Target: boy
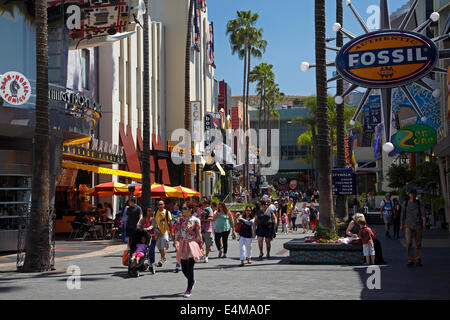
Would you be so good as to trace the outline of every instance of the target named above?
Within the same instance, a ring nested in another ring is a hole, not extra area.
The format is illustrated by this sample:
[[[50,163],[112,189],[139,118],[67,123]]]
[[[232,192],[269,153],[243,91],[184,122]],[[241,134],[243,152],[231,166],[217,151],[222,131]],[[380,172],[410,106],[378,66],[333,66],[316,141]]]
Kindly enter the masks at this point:
[[[358,237],[362,240],[363,246],[363,251],[366,261],[367,262],[363,265],[375,264],[375,253],[373,239],[375,236],[371,229],[368,227],[366,221],[364,217],[360,217],[362,218],[358,219],[358,224],[359,224],[361,228],[358,234]]]

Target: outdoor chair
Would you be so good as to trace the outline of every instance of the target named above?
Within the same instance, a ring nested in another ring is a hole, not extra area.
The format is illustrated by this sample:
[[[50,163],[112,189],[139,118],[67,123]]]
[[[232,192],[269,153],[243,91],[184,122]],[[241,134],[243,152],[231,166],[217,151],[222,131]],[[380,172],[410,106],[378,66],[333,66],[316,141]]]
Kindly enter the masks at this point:
[[[80,231],[82,231],[82,226],[80,222],[75,221],[71,221],[72,231],[69,237],[70,240],[72,237],[72,235],[74,235],[73,239],[75,239]]]
[[[85,240],[87,235],[91,234],[91,235],[95,236],[95,239],[98,240],[97,233],[95,226],[92,226],[88,224],[82,224],[82,226],[84,230],[83,240]]]

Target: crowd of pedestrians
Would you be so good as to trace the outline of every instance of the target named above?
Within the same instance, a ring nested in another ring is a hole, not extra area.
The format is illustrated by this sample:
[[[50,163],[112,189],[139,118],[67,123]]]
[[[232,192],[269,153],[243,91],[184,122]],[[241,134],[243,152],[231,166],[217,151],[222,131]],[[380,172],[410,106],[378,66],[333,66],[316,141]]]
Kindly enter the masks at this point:
[[[166,210],[164,200],[158,200],[156,211],[149,207],[144,214],[133,198],[129,200],[123,214],[123,227],[128,237],[138,230],[146,231],[150,240],[147,267],[151,273],[155,273],[156,267],[162,267],[167,260],[166,255],[172,243],[176,251],[176,266],[174,272],[182,272],[188,282],[184,297],[190,297],[196,281],[194,275],[194,265],[198,262],[208,263],[214,244],[218,251],[217,259],[226,259],[228,254],[228,244],[230,237],[239,242],[239,258],[241,267],[252,263],[252,242],[256,238],[259,251],[259,260],[270,259],[272,241],[276,236],[281,224],[281,232],[285,234],[297,232],[300,225],[303,233],[315,232],[320,217],[314,201],[309,202],[304,197],[300,203],[296,195],[289,194],[273,202],[272,198],[266,195],[253,205],[247,205],[242,212],[232,213],[223,202],[215,203],[204,197],[201,202],[191,201],[173,205],[172,211]],[[382,202],[380,212],[385,223],[386,236],[390,237],[390,226],[394,225],[394,237],[398,237],[399,230],[405,229],[408,260],[408,266],[416,264],[421,267],[421,242],[422,232],[425,225],[425,211],[422,204],[417,199],[415,189],[409,192],[410,199],[401,204],[397,199],[391,201],[389,193]],[[366,264],[384,264],[380,242],[377,238],[377,233],[368,226],[363,214],[357,212],[349,224],[345,235],[362,241]],[[155,249],[159,249],[160,261],[155,264]],[[416,256],[413,255],[412,246],[413,238],[416,245]],[[145,248],[143,236],[142,243],[137,246],[141,251]],[[137,251],[132,259],[140,258],[141,254]],[[313,193],[310,199],[314,200]]]

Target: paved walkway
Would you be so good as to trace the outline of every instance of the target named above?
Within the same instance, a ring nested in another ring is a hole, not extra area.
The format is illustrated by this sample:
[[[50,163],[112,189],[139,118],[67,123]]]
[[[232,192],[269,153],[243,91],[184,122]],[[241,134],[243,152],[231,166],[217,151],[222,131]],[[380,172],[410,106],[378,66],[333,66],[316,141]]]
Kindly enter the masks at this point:
[[[283,249],[283,244],[291,239],[304,238],[303,234],[298,233],[285,235],[279,234],[273,242],[272,249],[272,258],[261,261],[255,260],[253,264],[239,267],[239,256],[238,243],[230,237],[228,259],[217,259],[217,248],[212,252],[208,264],[200,262],[195,265],[195,276],[197,283],[190,299],[218,300],[255,299],[267,300],[278,299],[296,300],[351,299],[450,299],[450,239],[447,231],[426,231],[424,238],[423,259],[424,267],[406,268],[406,251],[403,240],[385,239],[381,226],[375,226],[379,232],[385,258],[389,264],[381,267],[381,290],[368,290],[366,283],[371,274],[367,274],[367,268],[362,266],[326,265],[294,265],[289,263],[287,251]],[[22,274],[0,267],[0,299],[91,299],[95,300],[108,299],[142,299],[146,300],[163,299],[183,299],[182,294],[186,287],[186,281],[182,273],[174,274],[175,253],[172,247],[167,256],[169,261],[153,275],[146,273],[140,278],[128,278],[127,268],[121,265],[122,244],[103,248],[81,256],[77,254],[65,256],[67,260],[56,260],[56,271],[42,274]],[[66,268],[71,265],[79,266],[81,273],[81,289],[71,291],[67,286],[68,274]],[[257,242],[253,241],[252,249],[254,258],[258,256]],[[86,242],[78,244],[95,247],[94,243]]]

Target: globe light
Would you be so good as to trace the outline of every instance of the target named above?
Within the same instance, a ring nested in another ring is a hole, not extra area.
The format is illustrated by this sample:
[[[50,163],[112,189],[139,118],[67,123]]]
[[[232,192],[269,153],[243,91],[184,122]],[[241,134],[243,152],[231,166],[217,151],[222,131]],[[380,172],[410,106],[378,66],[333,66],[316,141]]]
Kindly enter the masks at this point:
[[[347,0],[346,3],[347,7],[348,6],[351,4],[351,0]]]
[[[440,97],[441,93],[441,90],[439,89],[435,89],[437,90],[434,90],[432,94],[434,98],[436,98]]]
[[[427,120],[427,117],[423,116],[425,117],[421,117],[421,121],[424,122],[428,121]]]
[[[430,19],[434,22],[437,22],[440,18],[440,14],[438,12],[434,12],[430,15]]]
[[[335,103],[339,105],[343,103],[344,102],[344,98],[341,96],[336,96],[335,99]]]
[[[350,125],[353,126],[355,125],[355,121],[353,120],[354,119],[350,120]]]
[[[310,64],[307,62],[302,62],[300,66],[301,71],[303,72],[307,72],[310,68]]]
[[[394,149],[394,145],[390,142],[388,142],[384,144],[383,147],[383,151],[387,153],[389,153],[393,151]]]
[[[333,24],[332,28],[334,32],[338,32],[340,31],[342,27],[341,24],[340,24],[336,22],[336,23]]]

